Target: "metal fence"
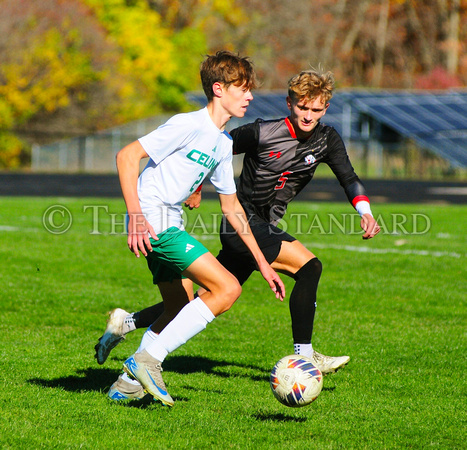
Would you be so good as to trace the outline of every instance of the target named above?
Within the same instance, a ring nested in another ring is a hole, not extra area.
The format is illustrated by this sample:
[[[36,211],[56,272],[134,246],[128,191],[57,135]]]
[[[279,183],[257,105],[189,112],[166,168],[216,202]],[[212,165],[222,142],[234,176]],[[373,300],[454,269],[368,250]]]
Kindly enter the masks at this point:
[[[47,145],[33,145],[32,150],[32,157],[31,168],[33,172],[49,172],[74,173],[78,172],[93,173],[112,173],[116,172],[115,158],[118,151],[126,145],[150,132],[166,121],[170,116],[162,116],[136,121],[91,135],[72,138]]]

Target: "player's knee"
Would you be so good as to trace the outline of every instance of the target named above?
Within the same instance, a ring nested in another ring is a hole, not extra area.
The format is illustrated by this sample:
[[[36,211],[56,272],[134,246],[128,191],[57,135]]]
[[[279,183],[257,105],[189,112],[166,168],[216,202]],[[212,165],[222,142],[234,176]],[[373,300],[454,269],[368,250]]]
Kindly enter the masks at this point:
[[[228,308],[230,308],[240,296],[242,292],[242,288],[238,281],[234,278],[228,283],[228,285],[225,292],[226,302],[228,304]]]
[[[313,279],[320,278],[322,271],[323,267],[321,261],[316,257],[314,257],[305,264],[295,273],[294,278],[295,280],[304,279],[309,279],[309,277],[313,277]]]
[[[240,296],[242,291],[242,287],[233,276],[232,279],[225,283],[222,290],[221,296],[222,300],[221,299],[222,307],[222,312],[229,310],[235,302]]]
[[[318,276],[321,276],[323,268],[323,266],[320,260],[316,257],[312,259],[309,262],[313,268],[314,273]]]

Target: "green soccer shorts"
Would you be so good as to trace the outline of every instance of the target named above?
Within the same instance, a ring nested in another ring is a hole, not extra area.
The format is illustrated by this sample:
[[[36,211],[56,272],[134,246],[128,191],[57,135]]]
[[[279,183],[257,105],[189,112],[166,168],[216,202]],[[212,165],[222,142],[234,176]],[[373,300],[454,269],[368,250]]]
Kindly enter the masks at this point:
[[[186,278],[181,273],[197,259],[208,251],[203,245],[185,231],[183,231],[175,227],[171,227],[158,235],[158,240],[150,238],[153,251],[148,253],[147,260],[148,266],[153,276],[153,283],[157,284],[161,282],[170,282],[176,279]]]

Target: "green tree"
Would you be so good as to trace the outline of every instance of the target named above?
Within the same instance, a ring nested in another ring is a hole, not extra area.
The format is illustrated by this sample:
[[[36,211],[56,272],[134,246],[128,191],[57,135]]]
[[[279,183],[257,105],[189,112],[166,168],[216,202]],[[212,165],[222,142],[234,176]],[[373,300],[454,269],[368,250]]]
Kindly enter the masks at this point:
[[[150,7],[146,0],[84,0],[92,9],[111,37],[123,51],[116,68],[129,81],[120,88],[124,98],[123,113],[124,119],[137,118],[164,111],[176,111],[186,107],[185,92],[199,86],[199,63],[202,56],[206,51],[206,42],[202,31],[194,25],[177,29],[164,22],[158,12]]]

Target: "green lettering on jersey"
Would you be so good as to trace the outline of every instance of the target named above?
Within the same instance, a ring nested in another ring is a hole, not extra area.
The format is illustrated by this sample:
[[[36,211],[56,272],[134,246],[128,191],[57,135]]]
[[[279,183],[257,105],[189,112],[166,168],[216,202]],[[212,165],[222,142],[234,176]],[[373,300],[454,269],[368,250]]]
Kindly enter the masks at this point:
[[[197,162],[198,159],[200,154],[202,153],[197,150],[191,150],[187,156],[187,158],[195,162]]]
[[[215,159],[204,153],[194,149],[187,154],[187,158],[194,162],[207,168],[210,170],[215,167],[218,163]]]
[[[199,158],[198,161],[199,164],[205,165],[205,164],[209,157],[207,154],[202,153]]]

